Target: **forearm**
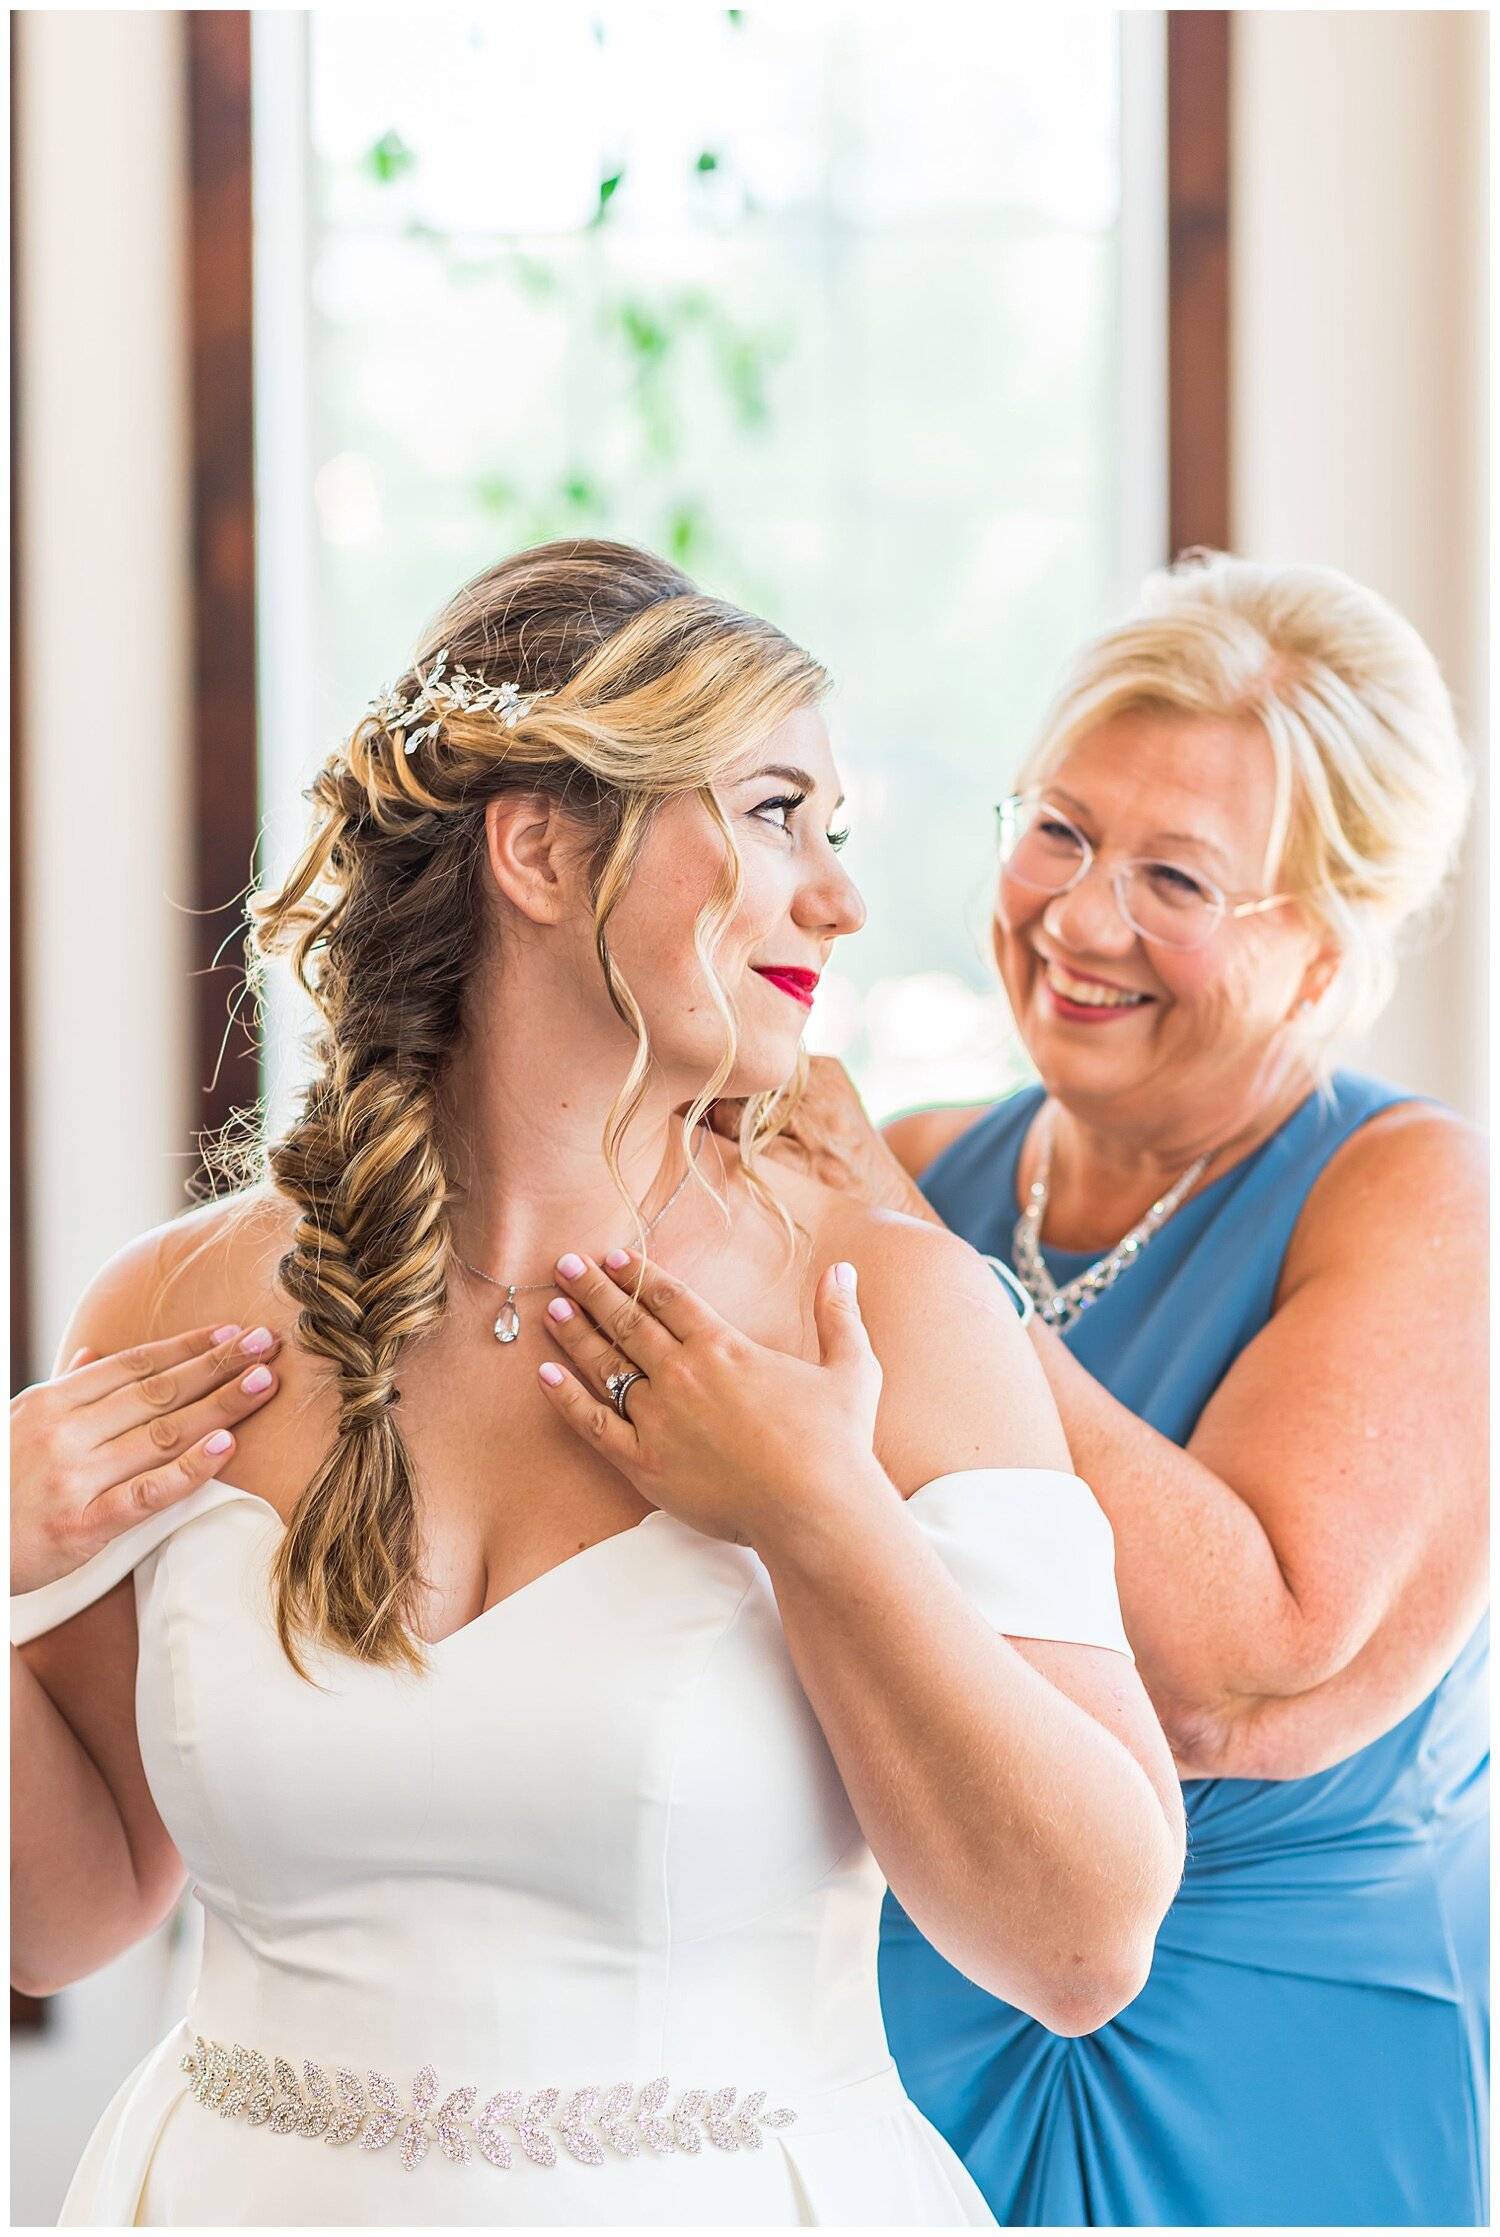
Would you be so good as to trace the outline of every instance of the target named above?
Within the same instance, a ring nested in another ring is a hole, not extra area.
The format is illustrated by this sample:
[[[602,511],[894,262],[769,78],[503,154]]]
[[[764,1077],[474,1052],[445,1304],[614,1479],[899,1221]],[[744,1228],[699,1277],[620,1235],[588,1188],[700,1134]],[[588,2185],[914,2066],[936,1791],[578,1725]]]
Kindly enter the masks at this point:
[[[1251,1506],[1217,1475],[1123,1406],[1075,1360],[1057,1334],[1033,1322],[1034,1342],[1059,1410],[1076,1469],[1092,1489],[1114,1528],[1116,1579],[1126,1626],[1144,1681],[1181,1762],[1222,1741],[1226,1726],[1321,1682],[1328,1648],[1290,1588],[1270,1539]]]
[[[821,1514],[801,1513],[793,1540],[763,1549],[797,1672],[823,1727],[865,1834],[895,1893],[927,1937],[969,1977],[1065,2034],[1088,2031],[1130,2001],[1146,1975],[1155,1931],[1177,1881],[1175,1835],[1146,1774],[1116,1737],[1030,1667],[969,1603],[878,1470],[862,1498]]]
[[[164,1885],[146,1888],[138,1876],[123,1819],[103,1776],[18,1650],[11,1648],[11,1910],[12,1984],[29,1994],[47,1994],[98,1969],[142,1937],[165,1915],[173,1891]]]
[[[1205,1724],[1195,1747],[1178,1751],[1180,1776],[1282,1780],[1310,1777],[1341,1762],[1388,1732],[1428,1697],[1472,1636],[1483,1615],[1487,1597],[1487,1577],[1478,1564],[1467,1590],[1456,1594],[1443,1622],[1433,1624],[1420,1602],[1402,1618],[1389,1623],[1334,1676],[1299,1693],[1242,1704],[1238,1713]]]

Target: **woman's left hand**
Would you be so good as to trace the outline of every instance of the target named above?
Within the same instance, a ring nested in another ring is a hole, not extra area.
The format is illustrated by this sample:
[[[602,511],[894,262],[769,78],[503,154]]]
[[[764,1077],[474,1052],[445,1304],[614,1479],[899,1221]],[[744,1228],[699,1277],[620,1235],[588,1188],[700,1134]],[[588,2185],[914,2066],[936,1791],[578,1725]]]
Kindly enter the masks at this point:
[[[734,1329],[679,1279],[621,1251],[605,1267],[571,1253],[558,1262],[559,1298],[548,1305],[549,1323],[575,1372],[547,1361],[538,1372],[549,1401],[580,1437],[612,1463],[645,1498],[702,1533],[766,1550],[780,1531],[810,1521],[819,1504],[840,1505],[877,1481],[897,1497],[874,1458],[873,1437],[882,1376],[859,1312],[853,1267],[841,1263],[825,1271],[813,1299],[821,1356],[816,1365],[767,1348]],[[605,1388],[605,1377],[623,1368],[644,1375],[628,1386],[623,1417]]]

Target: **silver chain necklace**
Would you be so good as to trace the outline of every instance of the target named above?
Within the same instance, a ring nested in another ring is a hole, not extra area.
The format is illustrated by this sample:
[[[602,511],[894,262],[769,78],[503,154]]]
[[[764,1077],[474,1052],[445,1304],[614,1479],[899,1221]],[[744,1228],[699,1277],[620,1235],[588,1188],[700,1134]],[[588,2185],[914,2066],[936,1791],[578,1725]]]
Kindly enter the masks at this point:
[[[1135,1260],[1184,1199],[1210,1161],[1211,1152],[1201,1155],[1169,1190],[1159,1197],[1124,1237],[1082,1273],[1058,1288],[1041,1256],[1040,1240],[1049,1197],[1053,1139],[1053,1116],[1050,1106],[1043,1115],[1037,1171],[1013,1233],[1013,1256],[1017,1272],[1044,1323],[1060,1330],[1068,1327],[1106,1292]]]
[[[516,1341],[520,1332],[520,1320],[516,1300],[519,1295],[558,1288],[556,1280],[530,1284],[507,1283],[460,1257],[458,1263],[481,1280],[507,1292],[493,1325],[493,1333],[497,1342],[507,1345]],[[687,1170],[667,1201],[645,1226],[642,1237],[649,1237],[678,1200],[697,1169],[691,1162]]]

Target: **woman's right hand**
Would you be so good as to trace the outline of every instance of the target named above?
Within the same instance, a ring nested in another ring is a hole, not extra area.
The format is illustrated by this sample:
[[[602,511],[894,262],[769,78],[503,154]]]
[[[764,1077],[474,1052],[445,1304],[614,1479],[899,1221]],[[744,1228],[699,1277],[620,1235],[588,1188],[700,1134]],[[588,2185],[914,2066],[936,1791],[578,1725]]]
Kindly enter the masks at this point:
[[[818,1055],[810,1058],[805,1089],[785,1130],[768,1147],[768,1155],[793,1155],[819,1182],[841,1193],[851,1193],[863,1201],[942,1225],[871,1120],[845,1067],[836,1058]],[[737,1140],[742,1102],[720,1102],[712,1107],[708,1118],[715,1131],[729,1140]]]
[[[271,1363],[280,1340],[265,1327],[245,1333],[234,1327],[202,1330],[141,1344],[101,1358],[86,1346],[75,1353],[63,1373],[24,1389],[11,1403],[11,1592],[28,1593],[69,1574],[133,1524],[180,1501],[214,1477],[235,1447],[232,1425],[265,1406],[278,1387]]]

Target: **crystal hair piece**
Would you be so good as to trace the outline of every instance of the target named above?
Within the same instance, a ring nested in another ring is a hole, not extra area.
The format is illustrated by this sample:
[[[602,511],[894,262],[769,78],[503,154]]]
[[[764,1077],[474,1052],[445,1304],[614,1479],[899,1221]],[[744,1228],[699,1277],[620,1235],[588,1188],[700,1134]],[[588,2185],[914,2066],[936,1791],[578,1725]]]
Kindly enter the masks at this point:
[[[392,736],[404,733],[404,753],[410,757],[426,740],[435,737],[444,719],[452,713],[492,713],[507,729],[514,729],[549,692],[542,689],[525,694],[514,680],[494,685],[461,666],[447,674],[448,647],[438,651],[426,676],[416,669],[420,689],[408,701],[398,689],[389,689],[371,700],[368,710]]]
[[[640,2089],[629,2083],[574,2090],[564,2101],[561,2089],[496,2091],[475,2115],[478,2089],[466,2084],[439,2100],[438,2077],[429,2063],[415,2075],[406,2103],[389,2075],[371,2069],[363,2083],[353,2071],[339,2066],[333,2084],[318,2065],[305,2061],[301,2081],[286,2059],[198,2037],[179,2062],[197,2102],[279,2133],[378,2151],[398,2138],[402,2168],[414,2170],[434,2142],[451,2162],[469,2163],[475,2150],[495,2168],[509,2169],[516,2148],[537,2166],[557,2166],[560,2148],[585,2165],[603,2164],[606,2144],[621,2158],[639,2158],[645,2145],[655,2154],[700,2153],[705,2138],[722,2152],[762,2148],[764,2131],[791,2125],[798,2116],[787,2107],[765,2110],[765,2090],[740,2097],[737,2087],[687,2090],[669,2109],[670,2083],[663,2075]]]

